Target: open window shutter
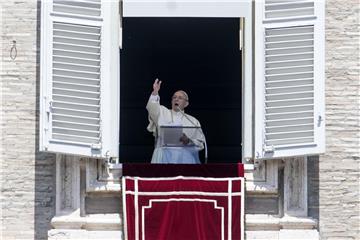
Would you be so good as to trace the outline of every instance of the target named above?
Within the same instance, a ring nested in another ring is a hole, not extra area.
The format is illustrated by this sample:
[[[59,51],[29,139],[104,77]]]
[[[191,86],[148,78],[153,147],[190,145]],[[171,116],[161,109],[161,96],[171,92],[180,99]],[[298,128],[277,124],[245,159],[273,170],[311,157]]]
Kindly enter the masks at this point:
[[[256,1],[255,8],[255,122],[255,158],[267,159],[272,158],[323,153],[325,141],[324,102],[324,47],[325,43],[324,36],[324,1],[292,0],[266,0],[264,1]]]
[[[40,150],[47,151],[95,157],[118,157],[119,107],[119,35],[115,33],[119,28],[119,5],[116,1],[94,0],[52,0],[50,1],[42,1],[41,36],[41,57],[40,122]]]

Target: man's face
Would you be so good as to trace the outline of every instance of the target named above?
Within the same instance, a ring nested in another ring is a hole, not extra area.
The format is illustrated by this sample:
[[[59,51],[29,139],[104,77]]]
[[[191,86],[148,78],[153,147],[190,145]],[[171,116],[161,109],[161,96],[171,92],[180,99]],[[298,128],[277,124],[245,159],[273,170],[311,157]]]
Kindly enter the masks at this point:
[[[181,91],[176,91],[172,97],[172,108],[174,111],[178,111],[179,109],[184,110],[184,108],[188,106],[188,100],[185,94]]]

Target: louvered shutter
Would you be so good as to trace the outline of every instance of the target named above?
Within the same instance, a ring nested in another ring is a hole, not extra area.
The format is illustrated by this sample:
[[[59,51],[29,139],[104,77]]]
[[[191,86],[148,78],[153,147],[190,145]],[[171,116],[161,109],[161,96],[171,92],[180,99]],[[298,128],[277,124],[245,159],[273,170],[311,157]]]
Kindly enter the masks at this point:
[[[119,29],[119,3],[115,1],[93,0],[54,0],[50,1],[42,1],[41,16],[41,65],[40,114],[40,150],[96,157],[118,157],[119,101],[119,37],[116,33]]]
[[[323,153],[325,141],[324,104],[324,63],[325,59],[324,52],[324,11],[325,3],[321,1],[291,0],[267,0],[256,2],[255,19],[255,158],[270,158]]]

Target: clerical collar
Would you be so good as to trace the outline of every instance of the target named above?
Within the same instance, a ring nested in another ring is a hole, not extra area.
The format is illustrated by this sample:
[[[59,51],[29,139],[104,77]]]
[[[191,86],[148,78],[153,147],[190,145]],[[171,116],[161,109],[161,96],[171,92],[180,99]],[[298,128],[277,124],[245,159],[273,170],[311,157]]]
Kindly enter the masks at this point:
[[[172,112],[177,115],[181,114],[181,112],[180,111],[176,111],[172,109],[171,110]]]

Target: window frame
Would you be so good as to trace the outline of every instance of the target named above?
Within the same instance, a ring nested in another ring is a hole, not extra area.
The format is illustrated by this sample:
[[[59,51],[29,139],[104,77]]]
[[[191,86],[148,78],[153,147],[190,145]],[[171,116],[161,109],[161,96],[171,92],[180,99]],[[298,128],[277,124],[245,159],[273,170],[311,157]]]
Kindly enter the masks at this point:
[[[242,19],[240,26],[244,28],[239,31],[239,35],[242,51],[242,80],[241,78],[242,89],[240,94],[242,94],[242,142],[240,143],[242,148],[242,162],[244,163],[253,157],[253,71],[253,41],[252,37],[253,25],[253,0],[247,0],[223,2],[220,8],[219,3],[215,1],[205,0],[194,2],[181,0],[176,3],[177,9],[170,9],[167,1],[139,0],[123,0],[123,13],[122,17],[219,17],[229,17]]]

